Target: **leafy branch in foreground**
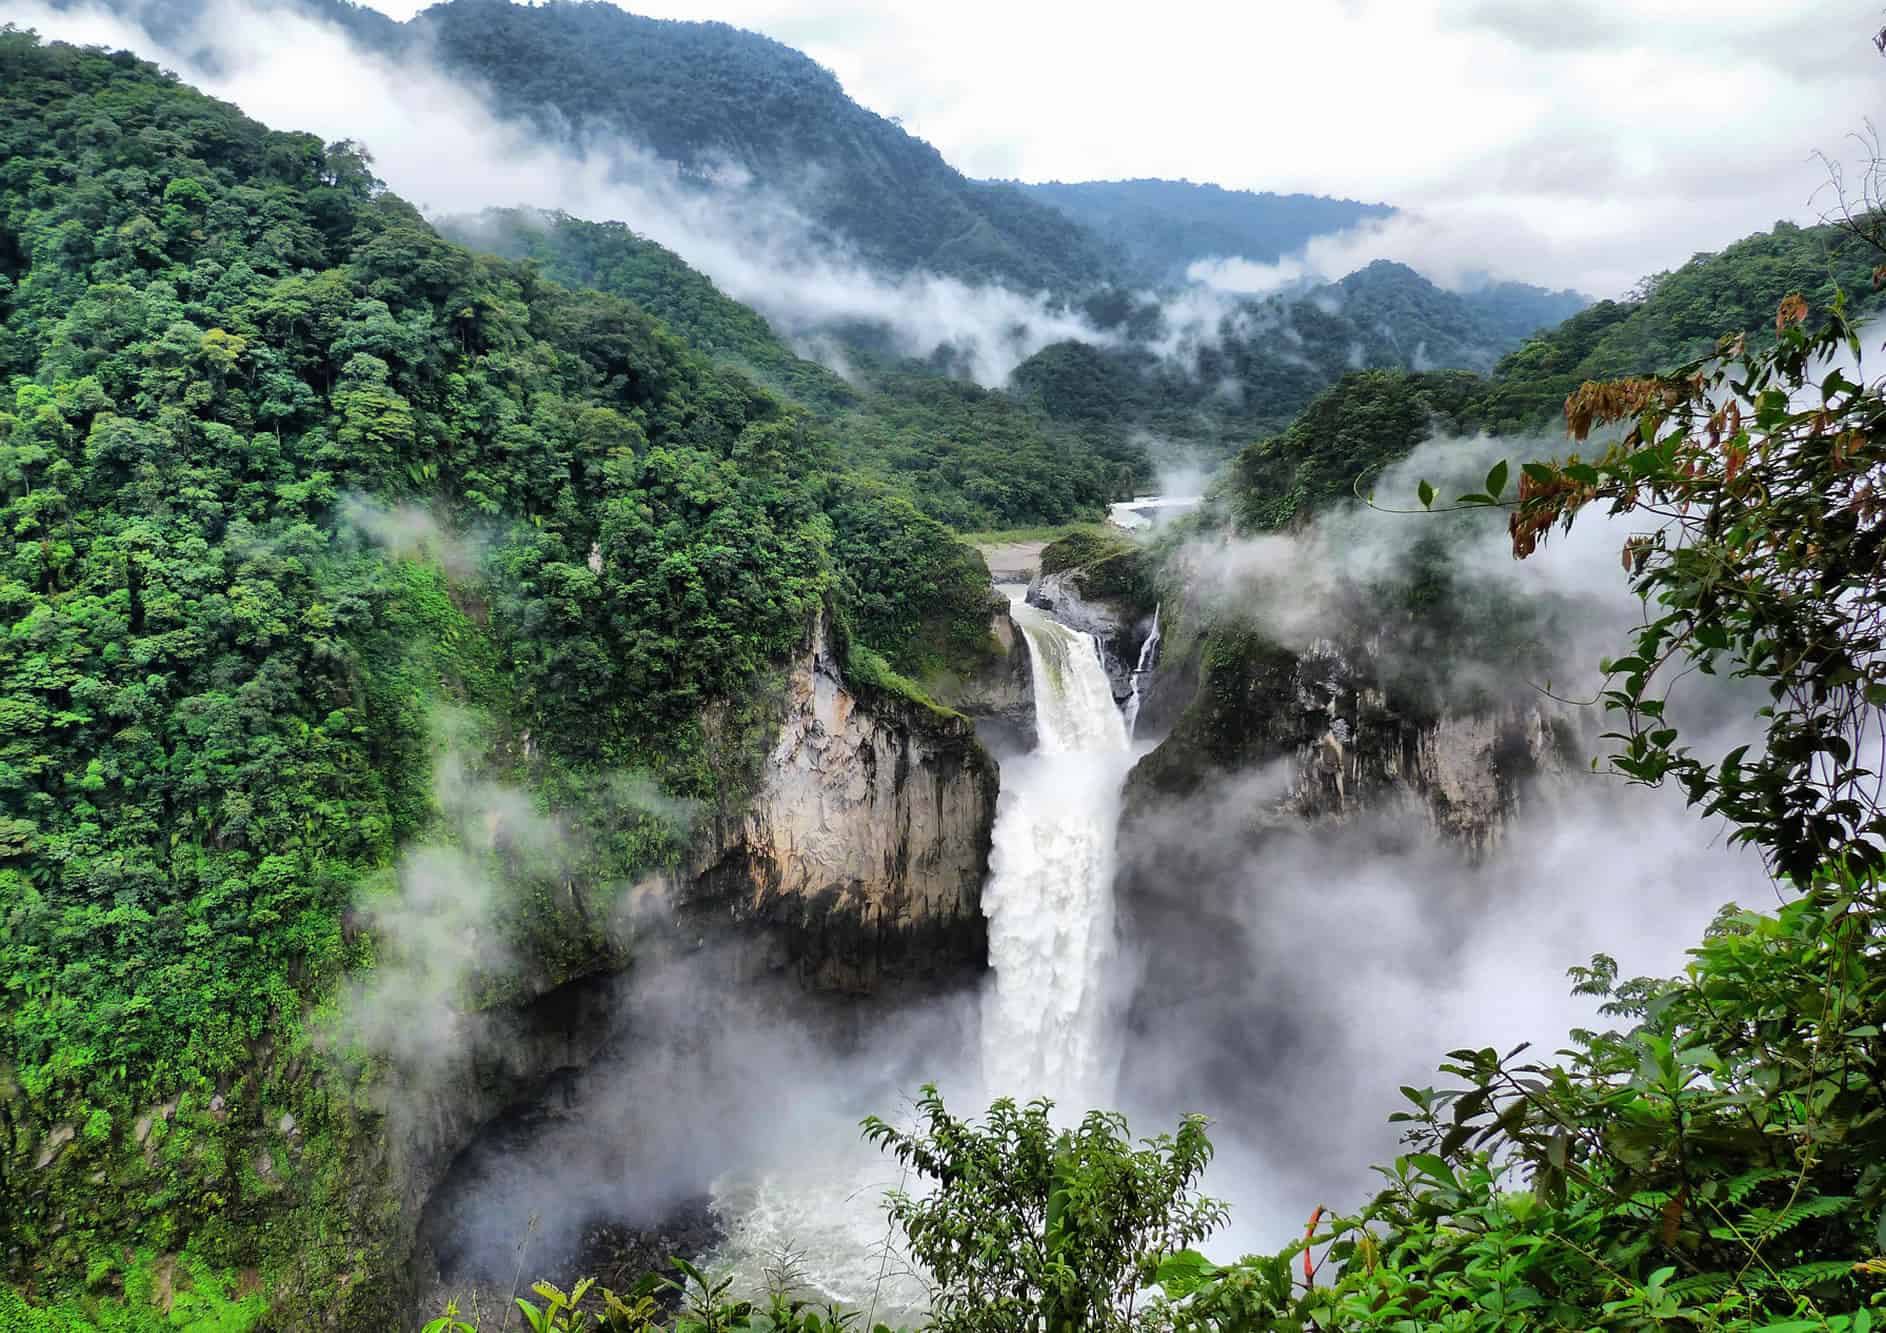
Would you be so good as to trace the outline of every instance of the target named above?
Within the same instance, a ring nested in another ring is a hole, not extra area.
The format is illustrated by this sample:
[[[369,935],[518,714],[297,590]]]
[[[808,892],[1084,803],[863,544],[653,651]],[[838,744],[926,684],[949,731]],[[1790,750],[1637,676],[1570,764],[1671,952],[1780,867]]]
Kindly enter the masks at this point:
[[[1858,334],[1839,299],[1818,333],[1806,330],[1806,302],[1794,295],[1781,303],[1774,346],[1758,354],[1740,337],[1667,374],[1584,385],[1566,401],[1566,424],[1579,442],[1610,426],[1624,432],[1596,458],[1525,463],[1509,522],[1514,555],[1523,560],[1595,503],[1645,520],[1623,543],[1621,563],[1650,612],[1629,654],[1607,663],[1606,708],[1622,719],[1614,768],[1640,783],[1678,780],[1694,804],[1735,824],[1734,839],[1759,846],[1775,869],[1804,883],[1830,858],[1867,870],[1886,866],[1886,828],[1876,751],[1882,740],[1879,709],[1886,704],[1886,525],[1886,398],[1852,376],[1862,356]],[[1670,684],[1690,669],[1761,681],[1771,701],[1760,711],[1766,740],[1711,759],[1682,742],[1665,714]],[[1483,493],[1460,498],[1465,505],[1502,504],[1503,466]]]

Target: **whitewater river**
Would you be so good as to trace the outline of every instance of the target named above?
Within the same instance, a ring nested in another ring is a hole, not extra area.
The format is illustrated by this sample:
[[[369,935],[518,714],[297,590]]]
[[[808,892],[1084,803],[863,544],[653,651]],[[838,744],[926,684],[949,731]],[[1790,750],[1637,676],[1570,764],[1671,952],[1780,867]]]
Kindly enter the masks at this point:
[[[1007,585],[1013,618],[1030,647],[1038,736],[1035,752],[1004,760],[989,879],[983,892],[992,970],[981,1002],[980,1070],[935,1072],[957,1113],[979,1111],[993,1096],[1052,1097],[1070,1117],[1113,1102],[1118,1071],[1117,1024],[1108,1020],[1115,998],[1114,840],[1124,779],[1133,758],[1128,726],[1113,698],[1093,637],[1070,629],[1023,601],[1024,587]],[[825,1297],[894,1317],[922,1309],[924,1285],[893,1248],[881,1201],[884,1188],[905,1184],[888,1158],[858,1141],[854,1123],[835,1123],[831,1142],[789,1168],[724,1178],[716,1184],[715,1206],[727,1225],[728,1241],[720,1257],[748,1288],[760,1290],[786,1254],[801,1282]]]

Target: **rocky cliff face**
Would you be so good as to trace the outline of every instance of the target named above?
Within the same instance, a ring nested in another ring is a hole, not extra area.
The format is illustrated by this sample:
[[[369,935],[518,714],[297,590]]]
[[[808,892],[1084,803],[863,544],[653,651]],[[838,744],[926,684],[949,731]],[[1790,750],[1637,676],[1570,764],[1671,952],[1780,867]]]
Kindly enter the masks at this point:
[[[1128,813],[1194,794],[1207,782],[1269,766],[1267,808],[1253,811],[1253,819],[1344,819],[1366,813],[1415,813],[1449,841],[1476,857],[1497,843],[1529,781],[1565,769],[1579,745],[1570,720],[1529,700],[1481,700],[1447,707],[1399,696],[1384,680],[1371,645],[1319,642],[1299,654],[1267,642],[1251,631],[1222,627],[1166,669],[1172,677],[1196,681],[1191,704],[1180,713],[1168,738],[1136,768],[1128,783]],[[1170,702],[1170,690],[1155,690],[1152,697]]]
[[[1037,741],[1032,661],[1026,637],[1016,629],[1006,596],[992,598],[990,620],[990,661],[985,668],[967,679],[938,682],[933,687],[933,696],[950,708],[972,719],[977,735],[991,753],[998,756],[1028,753]]]
[[[661,1022],[631,998],[643,968],[699,954],[700,992],[726,995],[727,983],[756,982],[740,993],[786,1004],[801,996],[821,1015],[845,1011],[834,1032],[864,1017],[848,998],[875,991],[888,997],[975,985],[988,960],[980,891],[988,864],[998,773],[966,718],[884,689],[844,682],[827,622],[818,617],[790,663],[767,725],[771,733],[750,791],[702,828],[690,863],[666,885],[647,883],[620,898],[569,884],[558,908],[583,927],[561,932],[554,968],[523,962],[512,1000],[464,1016],[409,1061],[382,1061],[370,1078],[315,1051],[257,1048],[249,1062],[146,1112],[122,1141],[96,1140],[78,1123],[42,1125],[20,1118],[6,1068],[0,1065],[0,1184],[28,1210],[36,1236],[65,1232],[70,1201],[100,1190],[152,1203],[179,1222],[179,1240],[238,1216],[281,1237],[330,1233],[346,1237],[342,1276],[312,1266],[309,1289],[273,1292],[291,1327],[344,1328],[399,1324],[410,1314],[419,1218],[463,1151],[497,1119],[599,1060],[611,1044],[661,1042]],[[155,1257],[161,1282],[181,1261],[175,1253]],[[9,1242],[0,1242],[0,1258],[24,1262]]]
[[[863,994],[886,986],[931,989],[959,982],[986,967],[987,941],[979,894],[987,870],[998,785],[997,770],[966,718],[885,689],[847,684],[839,672],[832,638],[820,617],[788,672],[783,719],[756,793],[739,809],[715,820],[675,897],[685,919],[693,925],[730,924],[747,943],[743,970],[791,970],[811,989]]]
[[[1125,701],[1132,692],[1132,675],[1143,645],[1151,630],[1156,604],[1137,567],[1137,553],[1122,552],[1085,565],[1045,571],[1028,586],[1027,602],[1046,610],[1072,629],[1094,635],[1116,701]]]
[[[1272,1107],[1293,1093],[1277,1071],[1314,1056],[1314,1026],[1301,1018],[1315,1002],[1264,964],[1288,948],[1291,923],[1327,914],[1335,927],[1367,935],[1381,924],[1357,910],[1349,882],[1367,884],[1417,916],[1438,893],[1429,876],[1451,887],[1473,883],[1471,864],[1499,845],[1533,795],[1533,784],[1567,768],[1581,744],[1568,724],[1517,696],[1439,706],[1389,680],[1368,642],[1317,643],[1293,652],[1253,632],[1220,624],[1201,636],[1177,635],[1151,700],[1169,711],[1187,694],[1169,735],[1133,769],[1120,833],[1116,896],[1123,935],[1143,958],[1184,962],[1142,968],[1129,1007],[1126,1059],[1197,1105],[1249,1108]],[[1342,979],[1368,989],[1369,976]]]

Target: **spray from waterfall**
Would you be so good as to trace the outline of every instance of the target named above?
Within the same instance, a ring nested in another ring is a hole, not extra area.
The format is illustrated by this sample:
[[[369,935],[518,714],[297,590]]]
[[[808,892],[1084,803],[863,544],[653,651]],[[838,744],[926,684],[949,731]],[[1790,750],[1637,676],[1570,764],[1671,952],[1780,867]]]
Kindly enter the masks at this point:
[[[989,924],[993,977],[982,1024],[984,1078],[992,1095],[1049,1096],[1068,1108],[1107,1104],[1113,1095],[1118,1059],[1108,997],[1116,955],[1113,899],[1114,841],[1122,785],[1131,760],[1128,728],[1114,700],[1093,636],[1070,629],[1011,592],[1012,615],[1030,650],[1038,735],[1035,753],[1006,761],[984,908]]]
[[[983,895],[993,976],[984,995],[981,1028],[980,1090],[964,1092],[958,1104],[969,1107],[997,1096],[1050,1097],[1070,1117],[1114,1102],[1120,1054],[1112,1003],[1117,957],[1113,888],[1116,830],[1124,781],[1132,759],[1127,723],[1113,697],[1095,640],[1025,603],[1020,586],[1006,586],[1014,621],[1030,652],[1038,741],[1035,752],[1004,760],[988,882]],[[729,1232],[718,1262],[732,1271],[742,1290],[760,1291],[782,1252],[791,1251],[801,1283],[821,1297],[913,1315],[923,1309],[925,1287],[886,1232],[881,1200],[885,1188],[903,1183],[873,1148],[841,1134],[829,1146],[757,1171],[727,1174],[714,1184],[714,1206]],[[1141,670],[1150,669],[1157,648],[1141,654]]]

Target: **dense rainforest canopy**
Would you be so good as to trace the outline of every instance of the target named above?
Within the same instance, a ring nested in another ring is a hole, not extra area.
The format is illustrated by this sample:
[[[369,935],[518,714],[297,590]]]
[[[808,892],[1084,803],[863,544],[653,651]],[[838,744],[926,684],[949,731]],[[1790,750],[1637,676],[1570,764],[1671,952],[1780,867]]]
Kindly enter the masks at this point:
[[[98,1134],[122,1133],[131,1107],[203,1086],[295,1026],[348,959],[341,914],[358,890],[430,819],[436,707],[467,709],[473,761],[510,769],[599,832],[594,874],[604,880],[675,855],[682,829],[618,805],[585,774],[642,773],[677,798],[731,799],[746,761],[711,747],[700,719],[714,701],[749,697],[799,641],[820,605],[835,605],[853,636],[913,672],[983,648],[988,590],[982,561],[902,497],[850,471],[807,416],[738,373],[714,368],[637,307],[444,242],[349,146],[269,130],[124,54],[79,50],[0,32],[0,490],[0,915],[1,1097],[10,1123],[64,1114]],[[8,1195],[7,1261],[51,1258],[27,1194]]]
[[[595,0],[528,6],[504,0],[445,0],[403,24],[341,0],[299,0],[299,8],[341,24],[364,48],[388,54],[422,53],[458,76],[476,78],[495,93],[501,112],[533,120],[554,138],[621,133],[690,171],[709,172],[731,161],[749,171],[753,187],[786,195],[829,235],[850,242],[867,261],[897,271],[919,269],[973,281],[994,281],[1026,290],[1078,291],[1111,277],[1115,263],[1101,240],[1056,210],[1005,184],[969,180],[945,161],[935,148],[847,98],[836,76],[804,54],[771,39],[724,23],[647,19]],[[205,12],[200,0],[160,0],[158,21],[174,33]]]
[[[676,255],[619,223],[598,223],[522,210],[491,210],[475,218],[447,219],[444,230],[469,245],[537,263],[547,277],[628,298],[663,321],[693,347],[748,374],[812,412],[847,466],[902,494],[931,517],[962,529],[976,530],[1096,518],[1108,502],[1129,496],[1152,477],[1147,452],[1120,422],[1058,422],[1036,404],[941,373],[948,369],[852,349],[853,383],[792,352],[756,312],[728,297]]]
[[[598,883],[682,853],[682,812],[732,803],[752,776],[759,707],[816,613],[830,611],[859,653],[858,685],[971,666],[986,648],[988,573],[948,529],[1088,517],[1148,476],[1140,429],[1239,450],[1208,517],[1246,531],[1292,527],[1436,434],[1534,431],[1585,381],[1678,366],[1735,333],[1757,349],[1740,379],[1711,382],[1739,414],[1685,397],[1699,366],[1629,383],[1599,413],[1634,433],[1599,461],[1526,468],[1487,486],[1537,536],[1599,498],[1683,518],[1681,542],[1627,551],[1631,576],[1660,607],[1663,637],[1618,662],[1629,776],[1676,778],[1791,874],[1801,896],[1778,914],[1735,913],[1710,934],[1686,978],[1623,982],[1599,959],[1581,978],[1618,1026],[1523,1068],[1495,1051],[1457,1052],[1444,1089],[1407,1088],[1410,1152],[1387,1167],[1385,1193],[1304,1244],[1223,1266],[1190,1249],[1218,1212],[1193,1190],[1210,1147],[1189,1120],[1175,1137],[1136,1147],[1116,1117],[1063,1134],[1041,1109],[1001,1105],[980,1125],[955,1121],[932,1096],[920,1131],[880,1135],[939,1190],[893,1206],[940,1274],[949,1327],[1704,1327],[1868,1333],[1886,1272],[1878,834],[1828,700],[1879,707],[1869,620],[1850,614],[1880,579],[1871,495],[1879,394],[1835,382],[1804,412],[1806,352],[1853,344],[1835,292],[1871,297],[1874,263],[1863,235],[1783,225],[1601,303],[1512,348],[1579,299],[1515,285],[1454,294],[1394,263],[1315,291],[1227,305],[1204,337],[1174,348],[1169,311],[1104,283],[1117,256],[1011,187],[970,183],[781,46],[720,26],[631,19],[609,6],[461,0],[411,26],[330,4],[325,11],[389,47],[422,30],[523,115],[549,105],[627,125],[678,159],[704,165],[728,145],[784,178],[811,138],[840,150],[817,214],[886,264],[1079,291],[1114,345],[1060,343],[1023,364],[1011,393],[863,352],[849,381],[798,356],[753,312],[626,225],[507,213],[452,225],[452,240],[375,180],[359,146],[271,131],[126,56],[0,33],[0,1323],[40,1333],[146,1327],[118,1297],[157,1309],[151,1249],[191,1246],[195,1289],[163,1313],[253,1327],[267,1301],[223,1268],[319,1252],[317,1300],[354,1280],[345,1248],[277,1211],[279,1182],[264,1162],[235,1160],[217,1081],[267,1054],[293,1052],[244,1112],[297,1129],[325,1207],[348,1194],[338,1149],[345,1091],[314,1091],[309,1026],[347,969],[372,958],[348,905],[384,888],[395,851],[438,822],[433,764],[448,744],[584,833],[579,874]],[[1658,652],[1702,654],[1775,686],[1776,768],[1683,750],[1653,694]],[[52,1226],[42,1162],[122,1148]],[[700,1326],[820,1328],[807,1310],[747,1310],[697,1291]],[[1452,626],[1425,566],[1401,609]],[[569,963],[528,902],[504,925],[539,931],[549,971]],[[611,1312],[612,1328],[668,1323],[650,1304]],[[1734,515],[1726,531],[1689,519],[1689,501]]]
[[[1147,452],[1194,453],[1212,463],[1256,436],[1275,431],[1350,368],[1488,369],[1523,338],[1579,309],[1585,298],[1510,282],[1450,293],[1400,264],[1378,263],[1338,281],[1261,297],[1214,291],[1144,271],[1084,221],[1007,184],[972,183],[900,128],[852,102],[829,72],[775,41],[724,25],[639,19],[608,3],[511,4],[509,0],[450,0],[403,24],[340,0],[291,0],[297,8],[338,25],[367,52],[427,64],[490,89],[492,106],[547,142],[579,154],[614,136],[655,153],[665,189],[700,190],[731,217],[793,213],[791,248],[895,281],[919,274],[1005,287],[1025,306],[1094,326],[1087,342],[1052,346],[1021,367],[1015,380],[1035,414],[979,395],[955,394],[941,434],[911,433],[931,404],[912,404],[907,372],[964,378],[967,360],[948,340],[908,362],[885,324],[864,317],[819,328],[820,357],[844,371],[861,403],[763,331],[758,316],[717,295],[673,255],[633,233],[646,219],[589,222],[511,212],[458,223],[457,239],[507,255],[537,257],[553,278],[641,301],[701,350],[730,360],[831,420],[849,462],[897,481],[935,518],[970,529],[1082,518],[1151,475]],[[1261,251],[1364,216],[1344,201],[1237,194],[1163,181],[1034,188],[1114,201],[1128,213],[1197,219],[1208,235]],[[181,51],[225,41],[200,0],[126,4],[119,10]],[[1090,394],[1079,363],[1099,359],[1107,389]],[[977,456],[954,476],[936,467],[937,451]],[[1022,470],[1054,481],[1031,493]],[[969,481],[1000,478],[972,495]]]
[[[1219,486],[1238,525],[1247,530],[1278,527],[1357,494],[1357,485],[1428,438],[1484,433],[1497,436],[1557,433],[1566,397],[1585,382],[1675,366],[1711,349],[1720,337],[1745,334],[1757,343],[1773,337],[1774,310],[1783,297],[1798,292],[1814,311],[1829,311],[1837,292],[1848,293],[1856,316],[1886,304],[1871,281],[1877,252],[1854,230],[1834,225],[1803,227],[1784,222],[1715,253],[1697,255],[1680,269],[1648,278],[1634,300],[1598,302],[1533,337],[1501,358],[1488,377],[1382,369],[1345,373],[1282,432],[1250,441],[1237,455]],[[1388,266],[1377,265],[1355,276],[1365,288],[1381,281]]]
[[[1292,294],[1257,297],[1215,296],[1167,305],[1112,290],[1089,298],[1084,307],[1097,325],[1118,338],[1113,345],[1058,343],[1024,362],[1013,374],[1014,389],[1058,419],[1084,423],[1125,419],[1161,438],[1187,443],[1216,458],[1281,428],[1346,373],[1361,369],[1487,371],[1528,335],[1554,324],[1585,305],[1584,297],[1517,284],[1498,284],[1467,292],[1445,291],[1406,265],[1379,260],[1339,281]]]

